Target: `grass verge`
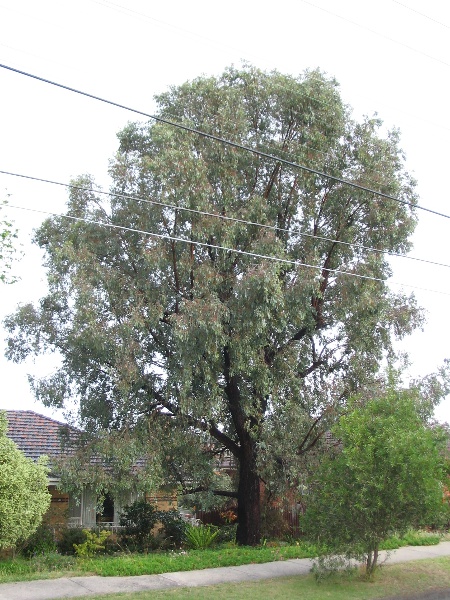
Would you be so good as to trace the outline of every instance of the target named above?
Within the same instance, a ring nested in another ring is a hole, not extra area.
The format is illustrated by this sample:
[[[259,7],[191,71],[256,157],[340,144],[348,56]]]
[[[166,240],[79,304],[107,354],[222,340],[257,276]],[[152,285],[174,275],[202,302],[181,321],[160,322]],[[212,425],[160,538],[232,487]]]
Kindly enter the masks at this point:
[[[257,597],[275,600],[284,600],[288,598],[301,598],[303,600],[372,600],[442,590],[450,588],[450,557],[440,558],[386,566],[381,569],[373,582],[369,582],[358,576],[351,577],[335,576],[325,583],[317,584],[312,575],[267,580],[256,582],[242,582],[238,584],[222,584],[198,588],[176,588],[168,590],[125,593],[96,596],[92,596],[90,600],[178,600],[182,599],[199,600],[252,600]]]

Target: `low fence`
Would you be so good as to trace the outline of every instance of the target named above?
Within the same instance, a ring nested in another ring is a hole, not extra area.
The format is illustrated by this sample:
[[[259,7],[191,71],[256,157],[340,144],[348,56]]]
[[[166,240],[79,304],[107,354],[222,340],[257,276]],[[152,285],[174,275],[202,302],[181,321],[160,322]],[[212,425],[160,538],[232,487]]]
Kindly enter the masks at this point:
[[[270,539],[297,538],[301,537],[302,533],[300,526],[300,517],[303,512],[301,506],[297,505],[275,505],[263,508],[262,513],[262,536]],[[231,523],[237,520],[236,507],[232,507],[224,511],[219,510],[209,511],[195,511],[192,516],[203,524],[209,524],[219,526]]]

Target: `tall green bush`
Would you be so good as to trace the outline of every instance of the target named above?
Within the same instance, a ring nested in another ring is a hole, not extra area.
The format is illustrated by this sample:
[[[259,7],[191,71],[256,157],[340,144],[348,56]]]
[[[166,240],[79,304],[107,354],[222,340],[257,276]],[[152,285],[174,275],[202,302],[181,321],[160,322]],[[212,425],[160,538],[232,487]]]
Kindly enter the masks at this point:
[[[339,444],[335,453],[322,462],[310,485],[306,515],[302,521],[302,527],[309,535],[315,537],[329,549],[329,556],[342,556],[364,560],[367,575],[371,576],[376,568],[380,543],[394,533],[404,533],[410,528],[435,523],[444,517],[445,506],[443,499],[444,462],[440,449],[444,440],[439,430],[431,428],[421,419],[417,399],[411,396],[410,392],[390,390],[381,397],[365,403],[354,401],[332,432]],[[322,566],[327,566],[323,558]]]
[[[6,435],[7,427],[7,419],[3,412],[0,412],[0,549],[14,547],[21,540],[25,540],[35,532],[50,504],[50,495],[47,488],[48,483],[47,476],[48,471],[46,457],[41,457],[36,464],[26,457]]]

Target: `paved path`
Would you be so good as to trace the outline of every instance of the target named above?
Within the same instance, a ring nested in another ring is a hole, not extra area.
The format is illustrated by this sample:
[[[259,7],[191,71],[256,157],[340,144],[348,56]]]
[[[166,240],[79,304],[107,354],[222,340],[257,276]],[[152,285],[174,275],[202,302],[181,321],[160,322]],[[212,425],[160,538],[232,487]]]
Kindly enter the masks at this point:
[[[90,576],[0,584],[0,600],[50,600],[85,597],[97,594],[167,589],[177,587],[187,587],[204,586],[222,583],[233,583],[307,574],[311,566],[311,559],[294,559],[284,561],[191,571],[170,573],[159,575],[148,575],[124,577],[108,577]],[[438,545],[425,547],[407,547],[392,551],[388,560],[390,564],[450,555],[450,542],[443,542]],[[450,590],[440,593],[435,592],[414,596],[409,596],[409,600],[450,600]],[[385,559],[383,554],[379,560]]]

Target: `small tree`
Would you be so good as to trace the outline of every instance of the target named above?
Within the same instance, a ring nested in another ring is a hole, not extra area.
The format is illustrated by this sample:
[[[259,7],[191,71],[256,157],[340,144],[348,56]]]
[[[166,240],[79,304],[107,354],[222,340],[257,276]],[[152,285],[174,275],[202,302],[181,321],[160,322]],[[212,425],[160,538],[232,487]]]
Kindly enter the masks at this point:
[[[47,488],[47,469],[45,459],[40,459],[37,464],[26,457],[6,435],[7,427],[7,421],[4,413],[0,413],[0,549],[14,547],[19,540],[25,540],[35,532],[50,504],[50,495]]]
[[[304,530],[325,544],[330,556],[341,555],[348,559],[365,559],[366,574],[369,578],[376,568],[380,543],[393,533],[404,533],[407,529],[435,522],[443,512],[443,456],[438,450],[443,437],[420,419],[417,400],[411,392],[390,390],[379,398],[371,400],[361,407],[356,400],[350,404],[350,411],[339,422],[332,432],[337,442],[335,452],[322,463],[312,483],[303,525]]]

